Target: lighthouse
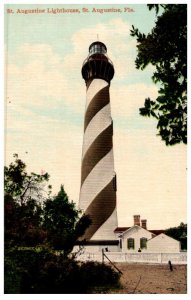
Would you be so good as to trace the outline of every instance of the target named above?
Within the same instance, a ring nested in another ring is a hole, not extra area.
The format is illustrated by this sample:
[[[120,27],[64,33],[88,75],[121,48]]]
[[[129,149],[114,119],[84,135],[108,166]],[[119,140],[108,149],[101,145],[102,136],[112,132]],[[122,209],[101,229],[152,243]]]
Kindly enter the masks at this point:
[[[86,87],[86,104],[84,122],[84,131],[82,153],[81,178],[81,183],[79,203],[80,208],[85,214],[89,216],[91,220],[91,224],[82,238],[87,241],[105,241],[105,245],[110,242],[116,240],[114,232],[117,226],[116,193],[117,190],[116,175],[114,167],[113,142],[113,122],[111,117],[110,100],[110,83],[114,75],[114,69],[113,64],[107,55],[107,49],[104,43],[97,41],[89,45],[89,54],[82,66],[82,76],[85,81]]]

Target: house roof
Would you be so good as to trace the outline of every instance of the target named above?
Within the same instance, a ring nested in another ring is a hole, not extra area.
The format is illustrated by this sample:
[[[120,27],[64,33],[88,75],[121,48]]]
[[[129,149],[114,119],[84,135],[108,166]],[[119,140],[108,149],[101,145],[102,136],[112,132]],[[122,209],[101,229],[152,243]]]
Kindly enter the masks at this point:
[[[115,233],[122,232],[123,232],[130,228],[131,227],[117,227],[114,231]]]
[[[159,230],[149,230],[150,232],[156,235],[158,235],[165,232],[166,231],[161,229]]]
[[[179,241],[169,236],[164,233],[161,233],[153,237],[149,240],[148,241],[148,242],[155,239],[156,241],[159,237],[160,239],[160,236],[164,236],[165,238],[173,240],[179,242]]]
[[[135,231],[140,230],[142,230],[150,233],[151,232],[146,229],[138,225],[134,225],[130,227],[122,227],[124,228],[123,230],[121,229],[116,231],[116,229],[114,232],[119,234],[122,235],[126,234],[126,233],[131,231],[133,230],[137,230]]]
[[[130,227],[117,227],[114,231],[114,233],[120,233],[121,232],[122,233],[131,228],[132,227],[134,227],[134,225]],[[148,231],[156,235],[158,235],[162,233],[164,233],[165,230],[160,229],[158,230],[151,230],[145,229]]]

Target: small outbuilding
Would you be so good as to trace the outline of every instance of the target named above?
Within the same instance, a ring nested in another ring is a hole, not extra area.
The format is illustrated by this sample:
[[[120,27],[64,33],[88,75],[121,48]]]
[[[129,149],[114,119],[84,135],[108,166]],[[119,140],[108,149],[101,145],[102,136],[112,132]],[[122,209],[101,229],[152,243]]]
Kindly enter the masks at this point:
[[[163,233],[160,234],[154,237],[147,241],[147,252],[158,253],[179,253],[181,248],[180,242],[168,236]]]

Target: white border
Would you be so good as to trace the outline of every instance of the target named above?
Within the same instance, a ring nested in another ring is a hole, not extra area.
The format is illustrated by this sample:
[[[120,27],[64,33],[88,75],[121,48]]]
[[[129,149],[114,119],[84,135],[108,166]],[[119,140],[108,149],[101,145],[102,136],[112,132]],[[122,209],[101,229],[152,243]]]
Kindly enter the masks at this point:
[[[166,1],[163,0],[159,1],[130,1],[122,0],[118,1],[96,0],[93,1],[89,0],[84,0],[66,1],[58,0],[54,3],[50,0],[42,1],[38,0],[28,1],[19,0],[21,1],[14,0],[10,1],[4,0],[0,2],[0,26],[1,30],[0,39],[0,71],[1,86],[0,93],[1,98],[0,105],[0,129],[1,127],[0,134],[1,145],[0,150],[0,160],[3,164],[1,165],[0,172],[0,194],[1,198],[0,205],[0,212],[2,213],[0,219],[1,220],[0,225],[1,230],[0,235],[0,244],[1,246],[0,259],[2,259],[0,275],[0,294],[9,299],[9,297],[15,297],[18,299],[33,299],[35,295],[21,295],[23,294],[15,295],[4,295],[3,292],[4,289],[3,252],[4,221],[2,217],[4,209],[3,208],[3,169],[2,165],[4,165],[4,78],[3,74],[4,66],[4,47],[3,49],[4,41],[4,4],[67,4],[154,4],[152,3],[159,4],[164,3],[173,4],[177,2],[179,4],[188,4],[188,17],[190,14],[190,5],[189,1],[174,1],[170,0]],[[153,296],[159,298],[164,296],[162,294],[150,295],[116,295],[112,294],[104,295],[95,295],[80,295],[81,297],[89,299],[89,297],[93,298],[95,297],[101,299],[111,297],[119,298],[124,297],[132,298],[142,297],[142,299],[153,299]],[[191,205],[189,204],[190,188],[190,179],[191,161],[189,153],[190,153],[190,133],[189,131],[188,154],[188,170],[187,183],[188,189],[187,204],[188,225],[190,222],[190,213]],[[173,299],[187,298],[190,294],[190,277],[188,272],[188,283],[189,283],[187,295],[179,295],[173,294],[169,295],[165,295],[165,297]],[[190,78],[190,60],[188,55],[188,83]],[[190,110],[190,105],[188,105],[188,128],[190,128]],[[53,294],[49,295],[40,295],[40,297],[46,297],[46,299],[52,299]],[[188,34],[188,54],[190,53],[190,37]],[[73,299],[73,296],[79,297],[79,295],[70,295],[66,295],[67,299]],[[55,295],[57,299],[63,299],[64,295]],[[188,100],[190,97],[190,84],[188,84]],[[188,251],[188,271],[189,269],[190,259],[190,255]],[[190,29],[190,18],[188,18],[188,29]],[[190,229],[189,231],[189,242],[190,240]]]

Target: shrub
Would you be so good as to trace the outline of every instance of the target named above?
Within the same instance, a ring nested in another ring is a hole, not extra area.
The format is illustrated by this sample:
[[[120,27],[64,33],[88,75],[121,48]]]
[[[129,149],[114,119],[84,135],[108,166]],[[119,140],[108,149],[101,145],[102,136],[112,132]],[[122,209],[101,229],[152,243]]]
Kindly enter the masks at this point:
[[[83,282],[85,282],[87,286],[87,290],[92,291],[96,291],[97,288],[101,288],[102,290],[106,290],[110,288],[115,288],[119,287],[119,284],[120,274],[113,269],[108,265],[101,263],[90,261],[92,262],[86,262],[82,264],[80,269],[81,275],[82,277],[83,275]]]
[[[118,287],[120,275],[109,266],[96,262],[87,262],[81,263],[71,259],[65,259],[62,254],[58,255],[46,249],[40,251],[32,250],[13,250],[6,255],[5,264],[5,293],[36,294],[76,294],[95,293],[99,289],[104,291],[112,287]],[[14,284],[16,279],[16,285]]]

